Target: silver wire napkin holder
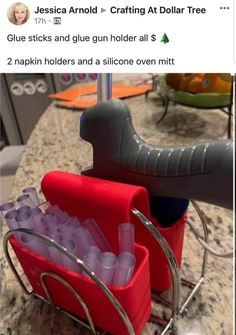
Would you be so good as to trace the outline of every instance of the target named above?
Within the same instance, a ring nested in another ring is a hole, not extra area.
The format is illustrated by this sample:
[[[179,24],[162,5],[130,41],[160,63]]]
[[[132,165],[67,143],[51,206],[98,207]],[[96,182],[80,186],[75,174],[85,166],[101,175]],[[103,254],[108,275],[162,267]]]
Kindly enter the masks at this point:
[[[129,335],[135,335],[132,324],[122,306],[109,289],[82,260],[78,258],[69,252],[63,247],[55,242],[51,239],[39,233],[26,229],[22,229],[11,230],[6,233],[3,240],[3,245],[5,256],[10,268],[15,276],[19,284],[25,293],[40,299],[48,304],[52,305],[59,311],[88,329],[95,335],[104,335],[109,333],[105,330],[101,330],[97,329],[93,321],[87,305],[76,290],[66,281],[56,274],[51,272],[42,272],[40,278],[41,284],[48,299],[48,301],[33,291],[28,289],[21,278],[13,262],[8,249],[9,242],[9,238],[14,234],[24,233],[36,237],[48,245],[54,247],[79,265],[84,272],[92,279],[114,307],[122,320],[126,328]],[[164,299],[156,292],[152,292],[152,299],[156,302],[162,304],[171,309],[171,315],[169,319],[164,319],[157,315],[152,314],[149,321],[158,324],[161,328],[158,332],[155,329],[155,335],[164,335],[170,330],[174,331],[176,326],[176,321],[179,316],[183,316],[187,308],[203,282],[206,269],[207,255],[208,251],[204,247],[200,278],[196,281],[180,278],[180,272],[174,255],[169,245],[154,225],[138,210],[133,207],[132,213],[138,218],[140,222],[149,232],[162,249],[167,260],[171,276],[172,286],[172,297],[171,301]],[[46,277],[50,277],[59,282],[68,290],[72,293],[82,308],[86,316],[87,321],[81,319],[55,305],[48,290],[45,279]],[[204,242],[208,244],[208,234],[206,222],[196,202],[191,201],[200,219],[204,235]],[[186,285],[190,288],[190,292],[181,305],[180,302],[180,291],[181,285]]]

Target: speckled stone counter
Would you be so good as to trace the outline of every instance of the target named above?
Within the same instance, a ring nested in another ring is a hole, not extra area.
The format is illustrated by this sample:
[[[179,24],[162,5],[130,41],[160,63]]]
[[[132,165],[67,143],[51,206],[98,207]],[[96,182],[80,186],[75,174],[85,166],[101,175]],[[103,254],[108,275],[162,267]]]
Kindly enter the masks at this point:
[[[53,103],[43,115],[34,130],[30,138],[17,173],[11,195],[14,200],[24,187],[32,185],[39,187],[41,178],[47,171],[55,169],[78,173],[84,167],[89,166],[92,162],[92,147],[79,137],[80,117],[82,113],[58,108]],[[128,99],[127,103],[132,109],[134,125],[139,135],[148,142],[155,145],[190,145],[225,138],[226,118],[223,113],[216,111],[202,111],[192,110],[181,107],[171,107],[166,119],[156,127],[155,123],[161,115],[163,108],[154,93],[147,101],[143,96]],[[228,335],[233,334],[232,307],[233,300],[232,277],[232,260],[213,257],[209,254],[207,266],[205,281],[190,306],[184,318],[179,318],[177,325],[179,335]],[[1,277],[0,281],[1,297],[1,312],[0,335],[47,335],[51,334],[60,335],[87,334],[88,332],[66,317],[60,314],[46,304],[35,298],[26,296],[16,281],[6,262],[1,247]],[[232,221],[232,212],[212,205],[200,204],[207,216],[209,235],[212,246],[224,252],[232,248],[232,238],[233,234]],[[202,250],[191,233],[187,228],[185,238],[182,275],[189,278],[199,278],[201,271]],[[154,333],[156,326],[149,322],[141,334],[145,335]],[[192,207],[189,207],[189,220],[197,224],[198,218]],[[186,295],[186,289],[182,290],[182,296]],[[3,233],[7,230],[4,226]],[[158,308],[153,305],[153,309]]]

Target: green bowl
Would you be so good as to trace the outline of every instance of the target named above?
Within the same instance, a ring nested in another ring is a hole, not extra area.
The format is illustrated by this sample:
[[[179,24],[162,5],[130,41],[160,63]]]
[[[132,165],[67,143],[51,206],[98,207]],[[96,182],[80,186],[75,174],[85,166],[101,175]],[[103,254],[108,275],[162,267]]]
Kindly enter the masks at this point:
[[[166,91],[173,101],[177,103],[191,107],[207,109],[211,109],[218,108],[228,107],[230,103],[230,93],[201,93],[195,94],[183,91],[174,91],[171,87],[166,84],[165,76],[160,76],[159,79],[160,85],[165,88]]]
[[[180,104],[198,108],[220,108],[224,107],[229,106],[230,102],[230,94],[228,93],[203,93],[193,94],[188,92],[180,91],[175,91],[173,95],[173,99],[175,102]]]

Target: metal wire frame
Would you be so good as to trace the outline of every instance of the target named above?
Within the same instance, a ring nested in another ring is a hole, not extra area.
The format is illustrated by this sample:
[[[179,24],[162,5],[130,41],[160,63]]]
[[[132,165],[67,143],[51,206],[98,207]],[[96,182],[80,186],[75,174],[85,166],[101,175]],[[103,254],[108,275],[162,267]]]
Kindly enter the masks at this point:
[[[166,334],[168,330],[175,327],[176,320],[179,314],[182,316],[203,282],[206,270],[207,258],[208,251],[204,247],[203,254],[203,258],[200,278],[196,281],[180,278],[178,266],[172,251],[170,247],[164,238],[150,221],[140,212],[136,209],[132,209],[133,213],[148,230],[160,245],[164,252],[170,269],[172,281],[172,301],[169,301],[160,297],[157,292],[152,291],[152,298],[156,301],[170,308],[171,308],[171,318],[167,321],[157,316],[153,315],[151,317],[151,321],[159,323],[163,327],[161,331],[160,335]],[[200,219],[201,224],[203,229],[204,237],[204,241],[208,244],[208,235],[207,226],[204,218],[198,205],[195,201],[191,201]],[[180,284],[189,286],[191,290],[189,294],[182,304],[180,306]]]
[[[233,258],[233,254],[234,254],[233,250],[232,250],[225,252],[221,252],[213,248],[208,244],[206,242],[195,228],[192,223],[191,224],[188,220],[187,223],[189,227],[193,233],[200,245],[205,249],[211,254],[214,256],[222,258]],[[192,203],[200,219],[205,222],[205,217],[206,217],[204,213],[199,207],[195,201],[192,201]]]
[[[78,322],[93,332],[93,334],[101,334],[100,331],[96,331],[88,308],[85,302],[69,283],[54,273],[47,272],[43,272],[40,278],[42,286],[48,298],[48,301],[43,298],[32,291],[28,290],[19,275],[11,259],[8,248],[9,237],[16,233],[24,233],[35,236],[50,246],[54,247],[67,256],[79,265],[99,287],[113,305],[122,319],[127,329],[129,335],[135,335],[132,324],[123,308],[116,299],[112,293],[107,287],[89,268],[82,260],[76,257],[51,239],[39,233],[26,229],[21,228],[16,230],[12,230],[6,233],[3,240],[4,252],[9,265],[20,285],[26,294],[35,296],[48,303],[53,305],[59,310],[74,320]],[[152,223],[141,212],[134,208],[131,211],[146,228],[160,246],[164,253],[169,266],[172,282],[172,300],[171,302],[160,297],[153,293],[151,298],[171,308],[171,316],[169,320],[165,320],[155,315],[151,316],[150,321],[160,324],[162,328],[160,335],[164,335],[171,329],[175,327],[176,320],[179,314],[182,315],[198,290],[203,282],[206,268],[207,254],[207,250],[204,249],[204,252],[200,279],[196,282],[184,279],[180,279],[179,269],[174,255],[169,245],[164,238]],[[51,297],[45,281],[46,276],[51,277],[58,281],[70,290],[84,310],[87,319],[87,323],[55,305]],[[180,307],[180,291],[181,283],[189,286],[193,289],[182,305]],[[192,202],[199,216],[203,227],[205,242],[208,243],[208,234],[206,224],[198,206],[195,202]],[[102,334],[106,334],[105,330]]]
[[[180,297],[180,276],[178,266],[174,255],[169,245],[161,234],[151,222],[137,209],[133,208],[132,212],[139,220],[148,230],[161,247],[164,252],[166,258],[170,269],[172,282],[172,296],[171,313],[171,317],[169,321],[165,326],[165,327],[161,333],[161,335],[164,335],[169,328],[174,326],[178,312]],[[152,321],[159,323],[161,323],[161,319],[152,316]]]
[[[42,274],[41,272],[40,278],[41,284],[51,304],[55,306],[59,311],[61,309],[55,305],[50,294],[46,284],[45,279],[46,277],[50,277],[55,279],[62,284],[75,296],[77,300],[80,304],[84,311],[89,325],[91,329],[92,333],[96,335],[96,331],[89,311],[87,306],[85,302],[80,296],[76,290],[66,281],[59,276],[53,273],[49,272],[43,272]]]
[[[8,245],[9,237],[17,233],[24,233],[35,236],[49,245],[54,247],[74,261],[94,280],[116,309],[126,326],[129,335],[133,335],[135,334],[131,323],[122,307],[107,287],[96,276],[86,265],[83,261],[71,254],[63,247],[59,245],[51,239],[39,233],[26,229],[11,230],[5,234],[3,242],[5,255],[9,265],[20,285],[26,294],[32,294],[46,302],[53,305],[62,312],[81,324],[81,319],[76,318],[69,313],[61,309],[54,305],[45,281],[45,277],[49,276],[52,277],[61,283],[74,294],[75,297],[82,307],[87,318],[88,324],[82,323],[83,325],[92,330],[93,334],[97,334],[93,322],[86,304],[73,287],[60,277],[59,276],[49,272],[43,272],[41,275],[41,284],[48,298],[48,301],[33,292],[28,290],[19,275],[11,259],[8,249]],[[153,316],[151,318],[151,322],[162,323],[164,328],[161,335],[164,335],[174,324],[178,309],[179,295],[179,276],[177,264],[174,256],[168,244],[162,236],[156,229],[152,223],[150,222],[151,231],[154,232],[155,238],[161,246],[168,260],[172,274],[173,285],[174,289],[172,315],[171,319],[167,323]],[[142,224],[146,225],[145,216],[137,210],[133,209],[132,212],[139,218]]]
[[[179,313],[181,315],[183,315],[187,308],[189,304],[192,300],[195,294],[196,294],[204,280],[204,278],[206,270],[207,260],[208,250],[204,248],[203,249],[203,258],[200,278],[196,281],[189,280],[185,279],[182,279],[182,283],[188,286],[193,289],[192,290],[185,300],[180,308]],[[195,201],[191,200],[191,202],[193,206],[199,217],[201,225],[202,225],[204,236],[204,240],[207,244],[208,242],[208,234],[207,225],[205,221],[203,216],[201,215],[201,211],[198,205]]]
[[[167,94],[163,95],[160,96],[161,99],[164,107],[165,107],[163,112],[161,116],[156,122],[156,126],[166,117],[168,110],[170,102],[174,102],[174,106],[176,104],[187,107],[201,109],[207,109],[209,110],[218,109],[228,115],[227,130],[227,136],[230,140],[232,136],[231,131],[233,113],[232,109],[233,103],[233,94],[234,90],[233,89],[235,81],[235,75],[231,75],[231,86],[229,96],[229,104],[228,104],[224,106],[204,107],[192,106],[194,105],[179,102],[175,102],[174,96],[171,96],[168,91]],[[157,85],[157,80],[155,79],[158,79],[159,75],[152,75],[153,80],[153,84],[152,85],[154,89],[152,90],[155,90]],[[174,90],[167,86],[168,85],[161,85],[166,88],[170,91],[174,91]],[[152,91],[151,90],[146,93],[146,98],[148,98],[148,94]]]
[[[165,107],[164,111],[159,120],[157,120],[155,125],[157,126],[165,118],[167,114],[170,102],[172,102],[181,106],[192,108],[200,109],[205,110],[211,110],[218,109],[225,113],[228,117],[227,126],[227,138],[230,139],[232,138],[231,131],[232,118],[233,114],[232,110],[233,92],[233,78],[232,81],[232,88],[230,94],[229,100],[229,104],[228,105],[223,107],[219,106],[209,107],[201,107],[185,104],[177,101],[176,103],[174,100],[174,99],[167,97],[169,96],[163,97],[164,108]]]
[[[23,233],[34,236],[47,244],[47,245],[52,246],[61,252],[79,265],[84,272],[92,279],[103,292],[108,299],[116,310],[119,315],[123,321],[129,335],[135,335],[135,333],[132,324],[127,315],[124,309],[109,289],[82,260],[78,258],[69,252],[63,247],[58,244],[51,239],[41,234],[27,229],[19,228],[19,229],[8,231],[5,235],[3,240],[3,244],[5,256],[9,265],[15,276],[18,282],[26,294],[31,295],[31,294],[35,295],[40,298],[40,296],[33,293],[33,291],[29,291],[23,282],[13,263],[9,253],[8,247],[9,237],[15,234]],[[49,292],[47,288],[44,280],[45,276],[49,276],[53,277],[58,280],[69,289],[74,294],[75,290],[65,281],[60,277],[50,273],[46,272],[41,274],[41,282],[46,294],[49,298],[49,302],[53,304]],[[97,334],[89,312],[89,310],[82,298],[78,294],[74,296],[80,304],[84,310],[87,318],[88,323],[92,325],[87,328],[92,330],[94,334]],[[80,320],[74,317],[69,313],[61,310],[73,319],[81,323]]]

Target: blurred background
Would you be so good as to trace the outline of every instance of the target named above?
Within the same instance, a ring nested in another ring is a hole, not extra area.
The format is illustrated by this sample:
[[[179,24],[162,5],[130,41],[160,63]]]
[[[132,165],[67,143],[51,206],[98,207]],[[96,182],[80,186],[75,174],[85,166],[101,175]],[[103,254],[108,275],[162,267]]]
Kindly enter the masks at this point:
[[[138,101],[137,107],[138,111],[134,113],[134,122],[140,123],[135,118],[142,107],[140,115],[145,130],[143,135],[145,140],[145,133],[154,131],[151,137],[146,139],[160,146],[162,142],[170,145],[191,145],[195,138],[205,141],[232,137],[232,110],[233,92],[232,77],[228,74],[113,74],[113,97],[124,98],[131,105]],[[0,180],[1,188],[0,199],[1,203],[7,200],[16,171],[28,140],[35,126],[50,104],[54,104],[58,108],[65,108],[74,112],[79,111],[96,103],[96,87],[97,73],[79,73],[43,74],[25,73],[23,74],[1,74],[1,98],[0,121],[1,130],[0,145]],[[80,88],[85,89],[83,94],[78,91],[72,91]],[[170,138],[166,140],[162,141],[164,135]],[[172,142],[170,136],[175,136]],[[66,92],[70,95],[62,95]]]

